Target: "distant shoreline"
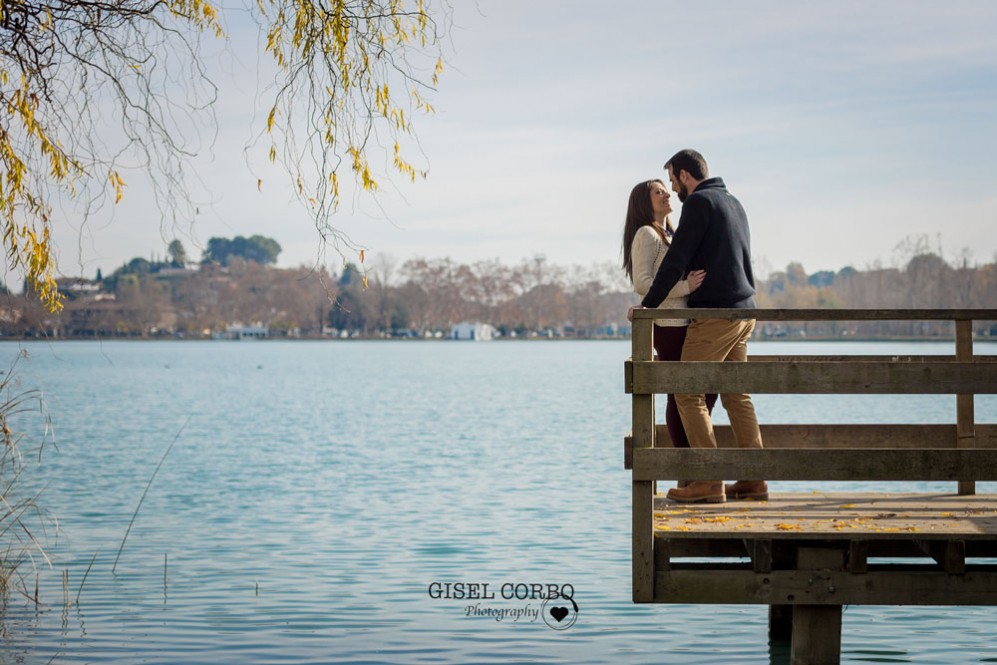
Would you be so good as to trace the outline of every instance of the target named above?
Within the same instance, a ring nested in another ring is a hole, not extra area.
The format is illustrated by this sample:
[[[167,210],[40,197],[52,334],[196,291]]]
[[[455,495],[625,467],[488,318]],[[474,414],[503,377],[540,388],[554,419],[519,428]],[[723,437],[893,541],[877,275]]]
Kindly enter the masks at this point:
[[[630,341],[631,337],[601,337],[597,338],[575,337],[531,337],[497,338],[483,342],[470,340],[456,340],[448,338],[402,337],[361,337],[339,338],[317,337],[273,337],[262,339],[241,340],[233,339],[213,339],[206,337],[175,337],[171,336],[153,337],[114,336],[110,337],[61,337],[57,338],[35,337],[0,337],[0,343],[44,342],[49,343],[74,342],[92,342],[99,343],[115,341],[130,342],[174,342],[178,343],[197,342],[229,343],[314,342],[342,343],[359,342],[447,343],[465,344],[470,343],[524,343],[593,342],[617,342]],[[812,336],[808,337],[751,337],[750,342],[783,342],[794,343],[817,342],[866,343],[874,342],[954,342],[954,337],[937,336],[933,337],[893,336],[871,337]],[[993,341],[997,342],[997,338],[986,336],[974,336],[974,341],[982,342]]]

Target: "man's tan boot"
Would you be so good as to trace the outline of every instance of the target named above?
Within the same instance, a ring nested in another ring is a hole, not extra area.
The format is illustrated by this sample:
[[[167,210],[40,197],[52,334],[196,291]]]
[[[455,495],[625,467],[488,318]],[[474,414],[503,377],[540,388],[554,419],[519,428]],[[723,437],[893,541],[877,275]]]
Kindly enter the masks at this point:
[[[737,500],[744,499],[763,500],[767,500],[769,496],[767,484],[764,480],[744,481],[742,480],[725,486],[725,492],[727,497]]]
[[[725,503],[724,485],[722,481],[694,481],[684,487],[678,488],[673,488],[668,491],[667,498],[673,501],[684,503]]]

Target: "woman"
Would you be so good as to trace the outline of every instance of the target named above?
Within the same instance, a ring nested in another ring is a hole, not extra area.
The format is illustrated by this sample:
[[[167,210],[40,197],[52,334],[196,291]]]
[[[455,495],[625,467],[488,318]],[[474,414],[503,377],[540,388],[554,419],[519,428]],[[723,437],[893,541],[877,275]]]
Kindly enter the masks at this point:
[[[623,237],[623,266],[637,294],[643,297],[647,292],[668,249],[675,230],[668,216],[672,212],[669,193],[663,181],[656,179],[640,183],[633,188],[630,195]],[[659,361],[679,361],[689,321],[685,319],[662,319],[654,322],[653,343]],[[685,280],[680,280],[661,304],[659,308],[686,308],[688,295],[701,285],[706,275],[705,270],[690,271]],[[689,444],[673,395],[668,393],[665,419],[668,432],[674,447],[688,448]],[[705,399],[710,414],[717,399],[717,394],[707,394]]]

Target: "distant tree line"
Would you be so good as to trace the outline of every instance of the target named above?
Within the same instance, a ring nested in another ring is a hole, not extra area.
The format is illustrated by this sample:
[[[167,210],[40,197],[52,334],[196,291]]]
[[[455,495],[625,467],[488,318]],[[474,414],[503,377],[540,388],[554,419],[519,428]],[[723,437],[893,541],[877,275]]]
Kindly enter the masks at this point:
[[[539,336],[600,337],[627,334],[626,308],[637,301],[618,265],[558,266],[537,255],[511,265],[495,260],[461,263],[450,258],[397,260],[384,255],[364,272],[349,263],[338,275],[310,267],[274,268],[279,246],[254,238],[209,243],[200,265],[187,263],[182,247],[171,244],[168,261],[132,260],[108,277],[95,280],[76,278],[59,280],[68,298],[63,312],[49,315],[28,296],[8,294],[0,296],[0,333],[7,335],[57,334],[61,336],[168,335],[205,336],[236,323],[266,325],[274,335],[323,336],[433,336],[462,321],[490,323],[504,336]],[[757,282],[759,308],[997,308],[997,264],[970,265],[967,259],[950,263],[934,252],[913,253],[901,267],[846,268],[809,274],[795,262]],[[762,337],[852,338],[951,335],[950,324],[911,322],[760,322],[756,333]],[[990,323],[980,322],[976,333],[997,336]]]
[[[357,331],[362,335],[412,333],[421,335],[429,332],[448,331],[451,325],[464,321],[490,323],[504,336],[612,336],[627,326],[625,315],[630,299],[628,286],[620,270],[613,264],[586,266],[560,266],[551,264],[542,256],[536,256],[508,266],[495,259],[461,264],[449,258],[434,259],[416,258],[402,262],[384,257],[369,272],[366,287],[353,266],[347,266],[337,283],[337,305],[330,311],[329,322],[335,328]]]
[[[800,263],[791,263],[782,271],[774,272],[758,284],[757,304],[761,308],[948,309],[971,308],[997,308],[997,263],[971,266],[965,258],[953,265],[934,253],[920,253],[908,259],[903,267],[874,266],[861,271],[848,267],[837,272],[821,271],[808,275]],[[795,323],[759,322],[758,329],[763,336],[815,337],[951,336],[952,323],[870,321],[862,323],[850,322],[823,322]],[[976,333],[997,336],[997,325],[981,321],[976,327]]]

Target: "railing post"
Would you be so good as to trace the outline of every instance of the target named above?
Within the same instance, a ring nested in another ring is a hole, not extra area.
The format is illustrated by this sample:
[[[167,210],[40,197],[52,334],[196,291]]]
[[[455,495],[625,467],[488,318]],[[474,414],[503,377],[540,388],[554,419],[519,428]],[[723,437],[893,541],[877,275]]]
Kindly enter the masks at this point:
[[[653,514],[654,481],[634,481],[632,491],[632,593],[634,602],[652,602],[654,595]],[[654,394],[638,394],[635,390],[632,396],[632,441],[634,450],[654,447],[655,424]],[[633,323],[632,342],[632,362],[652,361],[653,339],[653,319],[635,319]]]
[[[956,396],[957,404],[957,448],[971,448],[976,447],[975,430],[974,394],[960,394]],[[972,320],[957,320],[955,324],[956,328],[956,361],[969,362],[973,360],[973,343]],[[958,495],[974,495],[976,490],[974,481],[958,481]]]

